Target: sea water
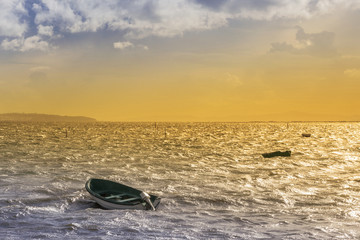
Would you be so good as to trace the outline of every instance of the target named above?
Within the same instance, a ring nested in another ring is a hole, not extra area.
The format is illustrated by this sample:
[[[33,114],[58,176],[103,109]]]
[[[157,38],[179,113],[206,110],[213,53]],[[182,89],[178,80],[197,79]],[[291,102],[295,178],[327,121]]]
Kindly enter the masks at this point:
[[[339,122],[323,123],[130,123],[22,123],[0,122],[0,239],[360,239],[360,123],[345,123]],[[102,178],[120,182],[161,197],[162,201],[158,211],[128,210],[104,210],[94,202],[84,188],[85,182],[90,178]],[[262,158],[263,152],[292,150],[291,157]],[[302,133],[310,133],[311,137],[301,137]]]

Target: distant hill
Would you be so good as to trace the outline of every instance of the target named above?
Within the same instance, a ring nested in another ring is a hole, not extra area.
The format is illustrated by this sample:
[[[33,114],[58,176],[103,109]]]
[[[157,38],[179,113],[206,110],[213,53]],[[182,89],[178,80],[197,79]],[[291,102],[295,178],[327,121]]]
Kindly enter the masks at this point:
[[[63,116],[57,115],[39,114],[33,113],[29,114],[25,113],[6,113],[4,114],[0,114],[0,121],[7,121],[28,122],[95,122],[96,120],[97,119],[81,116]]]

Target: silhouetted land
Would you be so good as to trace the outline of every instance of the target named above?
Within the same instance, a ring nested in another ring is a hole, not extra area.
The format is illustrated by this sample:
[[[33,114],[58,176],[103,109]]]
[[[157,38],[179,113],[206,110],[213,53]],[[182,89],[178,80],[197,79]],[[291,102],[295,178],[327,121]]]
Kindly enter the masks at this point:
[[[96,120],[97,119],[81,116],[64,116],[56,115],[40,114],[30,113],[32,114],[22,113],[6,113],[4,114],[0,114],[0,121],[7,121],[28,122],[95,122]]]

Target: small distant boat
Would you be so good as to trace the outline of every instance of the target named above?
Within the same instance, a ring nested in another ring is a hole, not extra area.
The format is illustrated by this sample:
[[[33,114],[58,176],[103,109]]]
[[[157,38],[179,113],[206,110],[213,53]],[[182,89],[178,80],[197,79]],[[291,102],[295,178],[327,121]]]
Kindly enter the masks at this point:
[[[302,137],[311,137],[311,134],[306,133],[302,133]]]
[[[282,157],[290,157],[291,155],[291,151],[285,151],[283,152],[279,151],[275,151],[277,152],[265,153],[261,155],[265,158],[270,158],[279,156]]]
[[[86,190],[90,193],[91,197],[101,206],[106,209],[129,209],[152,210],[156,210],[160,203],[160,198],[154,195],[150,195],[146,193],[131,187],[115,182],[109,180],[101,179],[97,179],[91,178],[86,182],[85,186]]]

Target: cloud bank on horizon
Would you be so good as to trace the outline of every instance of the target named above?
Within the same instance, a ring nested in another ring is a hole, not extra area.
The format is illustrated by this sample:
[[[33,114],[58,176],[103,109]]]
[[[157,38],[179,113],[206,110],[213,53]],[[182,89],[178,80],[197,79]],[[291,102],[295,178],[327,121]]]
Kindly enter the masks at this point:
[[[23,0],[1,0],[0,5],[0,41],[2,50],[24,52],[32,50],[47,51],[56,47],[55,39],[64,38],[69,34],[104,31],[121,32],[124,38],[118,42],[114,42],[113,48],[122,49],[134,46],[131,39],[141,39],[149,36],[170,37],[178,36],[191,31],[204,31],[219,28],[227,25],[230,20],[248,19],[258,21],[270,21],[274,19],[307,19],[319,15],[332,12],[339,8],[360,9],[360,4],[359,0],[301,0],[297,1],[279,0],[245,0],[241,1],[233,0],[138,0],[134,1],[128,0],[123,1],[113,0],[36,0],[29,1]],[[302,43],[311,42],[318,44],[328,44],[324,47],[331,47],[331,36],[325,32],[315,35],[309,35],[299,28],[297,36],[297,40]],[[273,44],[272,51],[303,52],[309,50],[309,46],[299,49],[285,43]]]

